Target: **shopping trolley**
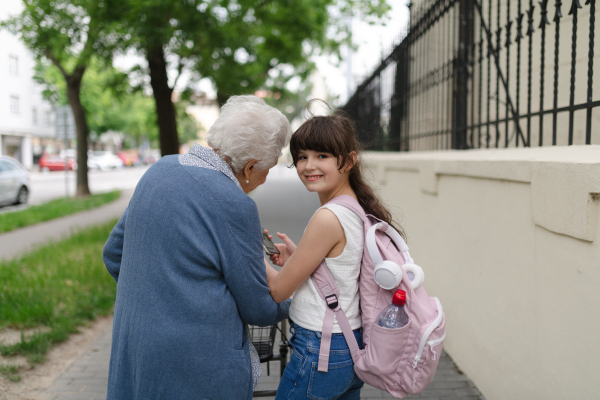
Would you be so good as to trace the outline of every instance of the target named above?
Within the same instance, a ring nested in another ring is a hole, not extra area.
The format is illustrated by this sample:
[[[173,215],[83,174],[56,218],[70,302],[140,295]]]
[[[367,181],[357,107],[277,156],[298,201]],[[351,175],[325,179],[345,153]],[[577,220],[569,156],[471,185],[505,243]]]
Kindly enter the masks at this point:
[[[267,363],[267,375],[270,375],[270,361],[280,361],[280,376],[282,376],[287,364],[288,349],[291,347],[285,335],[287,323],[285,319],[278,324],[267,327],[262,327],[250,326],[250,333],[252,338],[252,342],[258,354],[261,363]],[[271,397],[276,395],[277,390],[260,390],[253,392],[253,397]],[[277,331],[280,331],[279,354],[273,354]]]

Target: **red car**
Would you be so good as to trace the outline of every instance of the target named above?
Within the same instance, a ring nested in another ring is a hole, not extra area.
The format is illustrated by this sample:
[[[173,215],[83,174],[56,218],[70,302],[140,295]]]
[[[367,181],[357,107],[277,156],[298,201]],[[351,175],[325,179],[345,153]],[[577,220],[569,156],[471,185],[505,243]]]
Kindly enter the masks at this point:
[[[41,171],[64,171],[65,167],[65,159],[55,156],[44,155],[40,158],[39,163],[39,167]],[[68,170],[77,170],[77,164],[74,159],[69,158],[67,160]]]

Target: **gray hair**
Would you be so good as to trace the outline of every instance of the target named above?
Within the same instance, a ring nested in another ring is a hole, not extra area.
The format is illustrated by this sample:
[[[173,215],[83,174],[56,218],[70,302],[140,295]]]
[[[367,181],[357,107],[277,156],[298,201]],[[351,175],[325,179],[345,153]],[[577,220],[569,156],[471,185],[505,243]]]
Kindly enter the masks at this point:
[[[227,160],[234,172],[241,172],[248,162],[253,159],[261,160],[255,166],[260,170],[264,170],[275,164],[280,155],[283,147],[288,145],[292,134],[290,125],[286,117],[278,110],[266,104],[264,100],[252,95],[232,96],[221,108],[220,116],[208,131],[207,143]]]

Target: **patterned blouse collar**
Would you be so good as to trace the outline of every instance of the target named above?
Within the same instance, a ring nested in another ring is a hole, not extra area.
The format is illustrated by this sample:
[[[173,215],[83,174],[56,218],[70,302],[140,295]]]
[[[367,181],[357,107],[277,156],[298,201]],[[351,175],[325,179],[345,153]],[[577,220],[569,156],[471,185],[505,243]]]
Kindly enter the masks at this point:
[[[230,166],[215,152],[211,149],[203,147],[196,142],[187,154],[178,155],[180,164],[188,166],[195,166],[205,168],[222,172],[224,174],[234,182],[241,190],[242,188],[238,180],[235,176]]]

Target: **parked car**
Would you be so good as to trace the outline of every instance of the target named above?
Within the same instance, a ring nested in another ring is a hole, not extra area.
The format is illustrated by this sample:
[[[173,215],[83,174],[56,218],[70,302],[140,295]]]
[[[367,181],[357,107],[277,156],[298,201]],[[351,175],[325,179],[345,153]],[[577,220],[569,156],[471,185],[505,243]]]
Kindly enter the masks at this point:
[[[122,160],[123,164],[128,167],[130,166],[134,166],[139,164],[139,157],[137,153],[133,150],[125,150],[118,153],[118,157]]]
[[[150,150],[146,150],[142,159],[142,163],[147,165],[148,164],[152,164],[159,160],[161,156],[160,150],[156,149],[152,149]]]
[[[88,154],[88,168],[94,170],[101,170],[106,171],[112,169],[120,168],[124,165],[120,158],[108,151],[93,151]]]
[[[29,194],[29,173],[18,161],[11,157],[7,156],[0,156],[0,205],[15,204],[22,204],[27,203]]]
[[[39,161],[39,167],[41,171],[65,171],[65,159],[59,156],[51,155],[43,155]],[[75,159],[71,158],[67,158],[67,162],[68,170],[77,170],[77,163]]]

